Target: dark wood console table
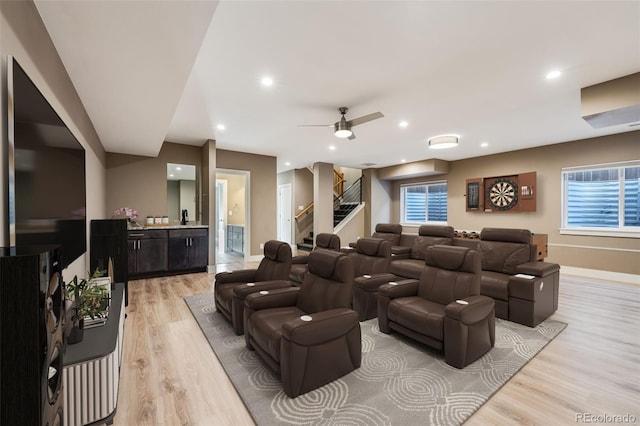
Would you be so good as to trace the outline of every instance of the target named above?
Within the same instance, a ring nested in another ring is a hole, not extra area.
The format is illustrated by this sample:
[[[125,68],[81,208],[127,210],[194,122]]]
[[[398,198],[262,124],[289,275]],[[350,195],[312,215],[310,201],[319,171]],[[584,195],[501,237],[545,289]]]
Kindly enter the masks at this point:
[[[64,396],[64,426],[71,426],[106,423],[112,424],[116,409],[119,386],[119,375],[123,345],[125,315],[124,298],[124,283],[118,283],[113,290],[109,315],[104,325],[84,330],[84,337],[80,343],[73,345],[67,345],[64,357],[63,380]]]

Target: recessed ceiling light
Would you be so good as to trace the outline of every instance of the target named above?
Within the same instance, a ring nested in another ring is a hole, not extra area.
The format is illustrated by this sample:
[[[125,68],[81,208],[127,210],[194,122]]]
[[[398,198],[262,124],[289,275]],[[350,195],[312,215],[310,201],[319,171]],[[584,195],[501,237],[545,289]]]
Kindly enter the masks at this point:
[[[274,82],[272,78],[268,76],[266,76],[261,79],[261,84],[264,86],[269,87],[273,86]]]
[[[408,126],[408,122],[406,121],[400,121],[399,123],[399,127],[404,128],[406,128]]]
[[[219,124],[215,127],[219,130],[225,130],[226,128],[227,127],[223,124]]]
[[[335,150],[337,148],[333,145],[332,145],[327,149],[331,150]]]
[[[562,74],[563,73],[559,70],[555,70],[548,72],[546,75],[546,79],[554,79],[560,77]]]
[[[480,146],[484,148],[489,146],[488,142],[482,142]]]
[[[180,167],[176,167],[177,172],[178,171],[182,170],[182,168]]]
[[[169,177],[174,177],[174,174],[169,174]]]
[[[401,163],[406,163],[406,160],[405,159],[401,159]]]
[[[292,164],[289,162],[285,162],[285,166],[289,166]]]

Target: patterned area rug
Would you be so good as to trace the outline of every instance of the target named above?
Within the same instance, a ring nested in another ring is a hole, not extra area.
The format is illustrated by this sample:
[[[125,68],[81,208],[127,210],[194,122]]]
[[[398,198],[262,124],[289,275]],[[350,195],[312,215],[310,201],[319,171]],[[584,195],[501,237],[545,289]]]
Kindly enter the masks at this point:
[[[501,319],[496,319],[496,343],[494,348],[482,358],[462,370],[447,365],[441,353],[396,333],[389,335],[380,333],[376,318],[362,323],[362,364],[360,368],[336,381],[294,399],[287,397],[282,390],[279,378],[252,352],[245,348],[244,337],[235,335],[230,324],[215,310],[212,293],[208,293],[184,298],[187,304],[255,421],[258,425],[304,424],[399,425],[457,425],[462,423],[472,414],[548,343],[566,327],[565,323],[547,320],[534,329]]]

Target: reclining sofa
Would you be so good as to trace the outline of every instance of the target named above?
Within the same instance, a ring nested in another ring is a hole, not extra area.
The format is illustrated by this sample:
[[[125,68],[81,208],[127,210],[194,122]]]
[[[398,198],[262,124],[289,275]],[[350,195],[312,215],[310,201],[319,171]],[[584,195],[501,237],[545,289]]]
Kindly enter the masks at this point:
[[[419,279],[425,265],[424,258],[426,247],[437,245],[463,246],[478,251],[481,255],[481,294],[495,299],[495,317],[534,327],[554,313],[558,308],[559,264],[536,261],[537,248],[531,241],[531,231],[524,229],[496,228],[482,228],[479,239],[457,238],[453,227],[424,225],[419,228],[418,235],[401,233],[398,246],[392,247],[392,260],[389,272],[401,279]]]

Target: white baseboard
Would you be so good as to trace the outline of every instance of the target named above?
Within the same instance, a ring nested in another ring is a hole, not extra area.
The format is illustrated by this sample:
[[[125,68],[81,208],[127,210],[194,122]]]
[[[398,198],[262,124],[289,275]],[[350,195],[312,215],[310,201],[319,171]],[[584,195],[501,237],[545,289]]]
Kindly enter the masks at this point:
[[[601,270],[565,266],[561,266],[560,272],[562,274],[578,276],[614,281],[622,282],[633,285],[640,286],[640,275],[607,271]]]

